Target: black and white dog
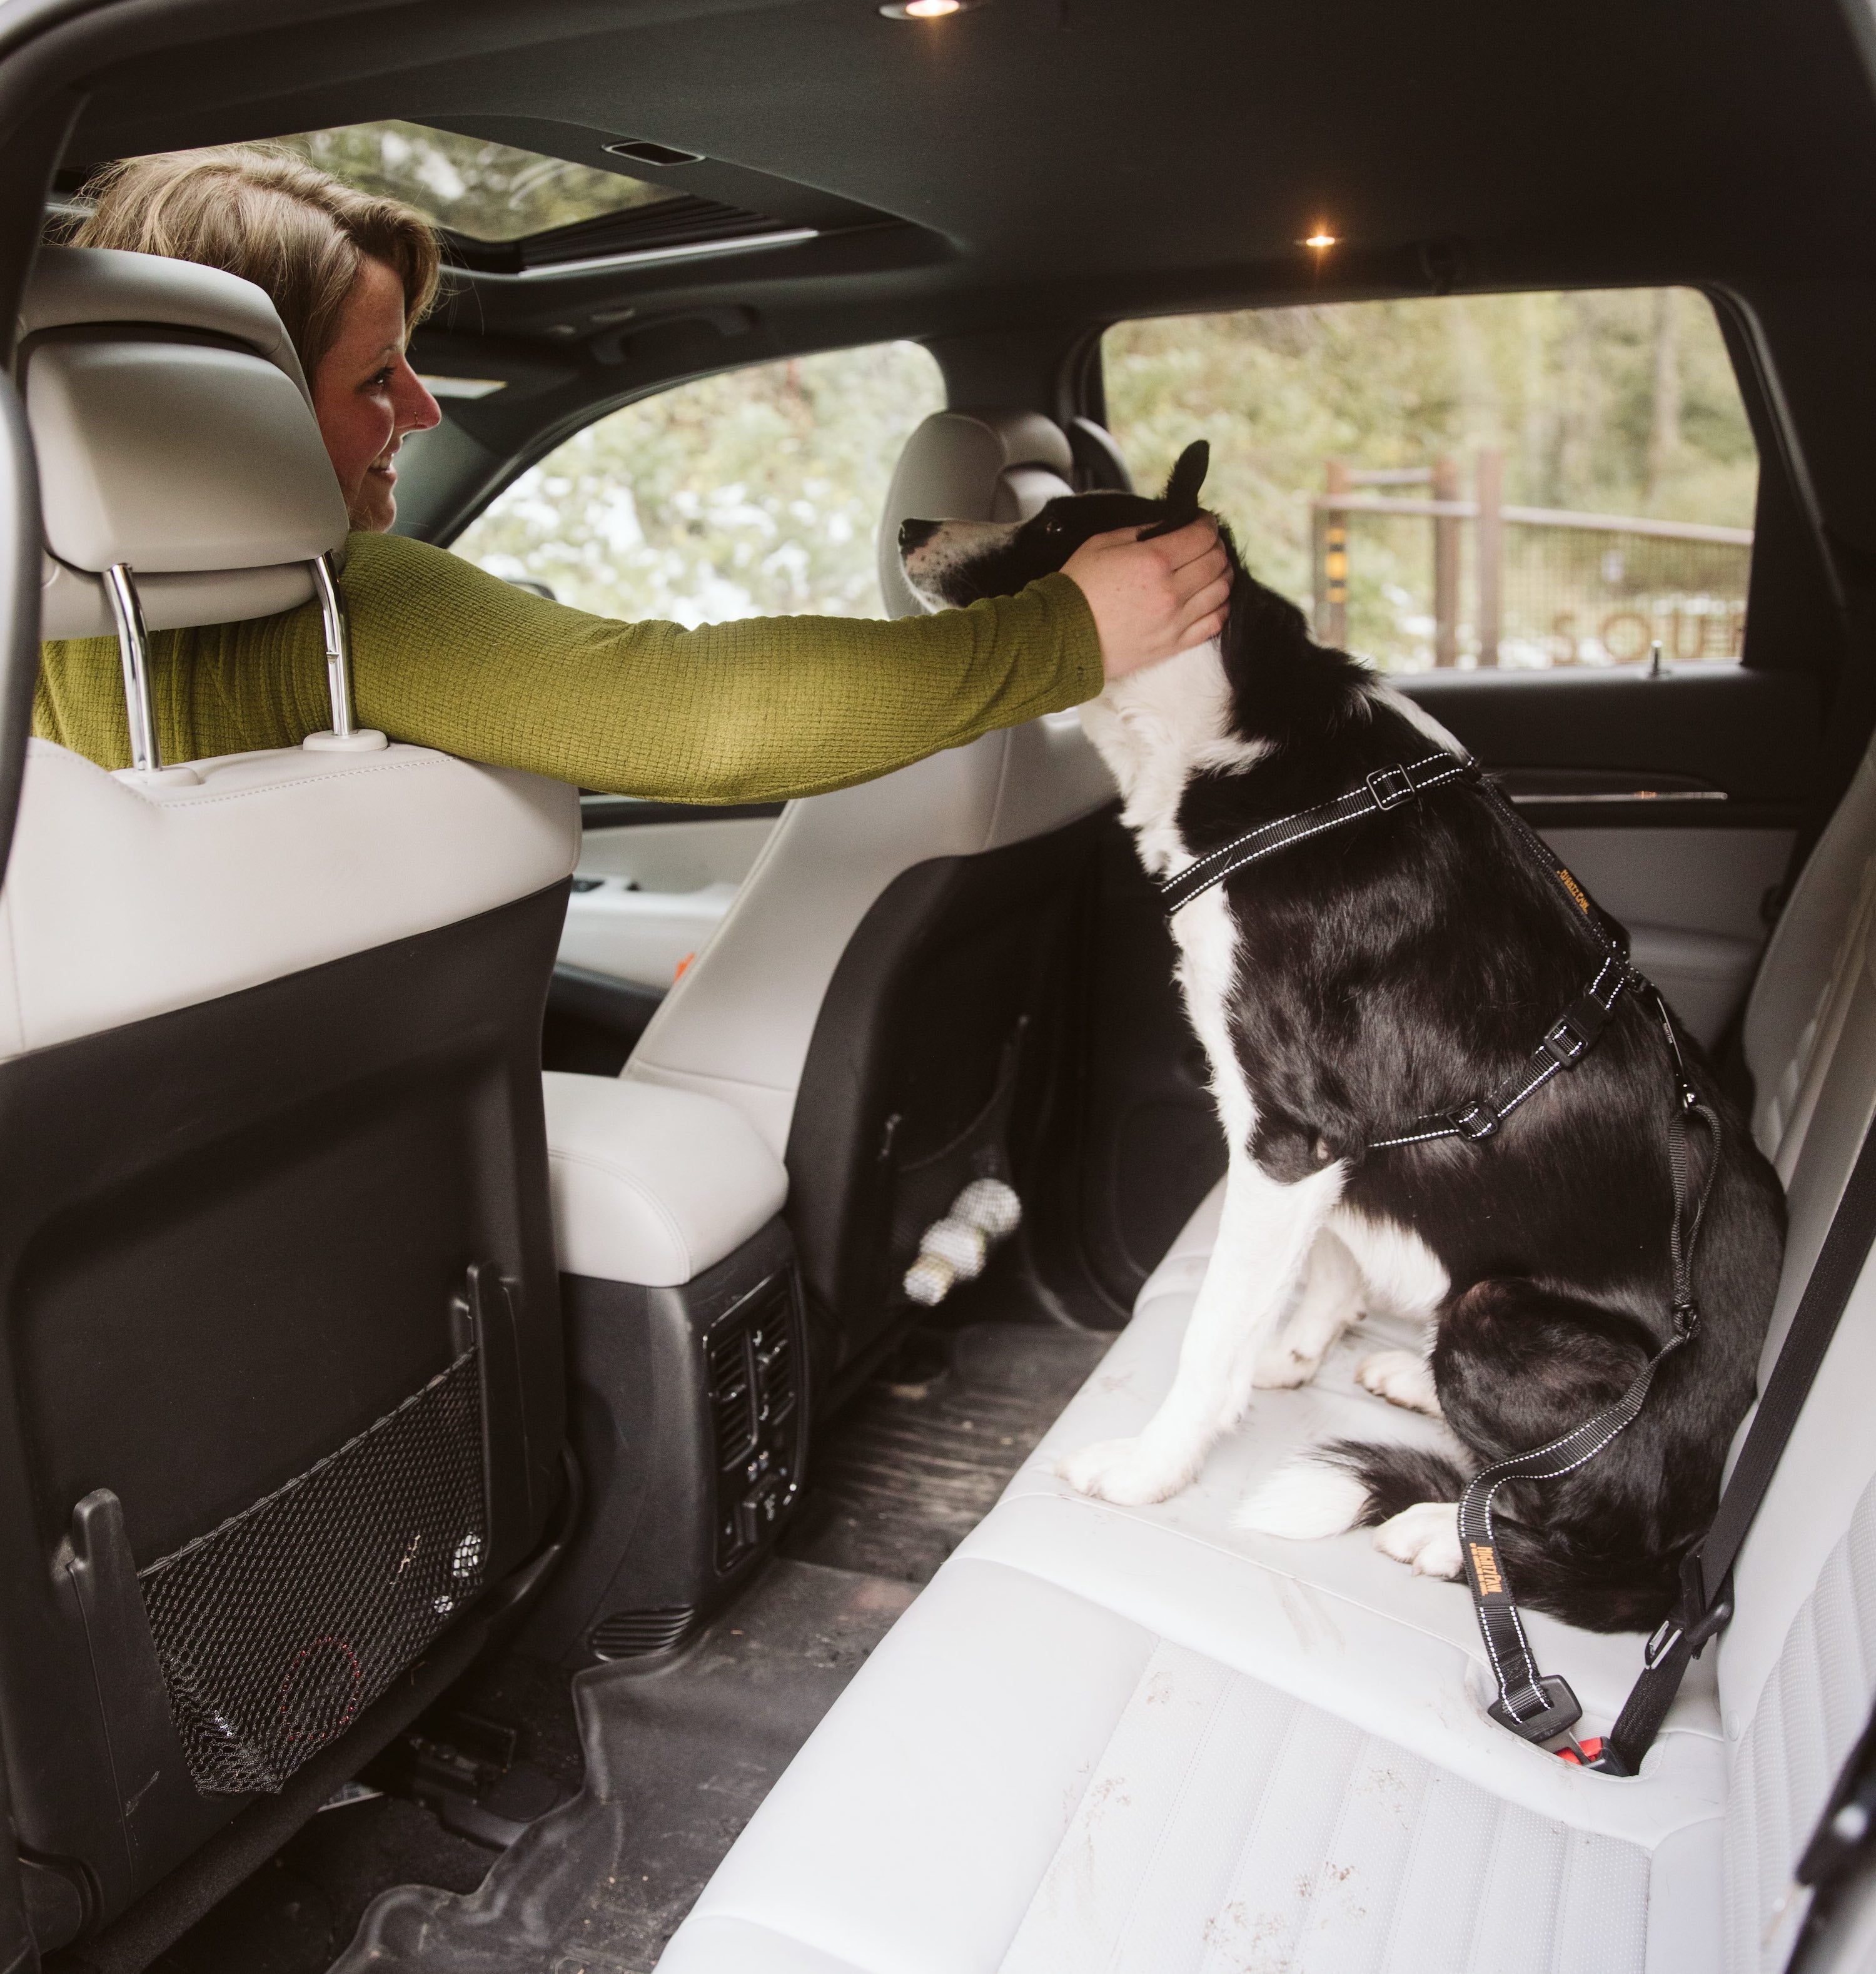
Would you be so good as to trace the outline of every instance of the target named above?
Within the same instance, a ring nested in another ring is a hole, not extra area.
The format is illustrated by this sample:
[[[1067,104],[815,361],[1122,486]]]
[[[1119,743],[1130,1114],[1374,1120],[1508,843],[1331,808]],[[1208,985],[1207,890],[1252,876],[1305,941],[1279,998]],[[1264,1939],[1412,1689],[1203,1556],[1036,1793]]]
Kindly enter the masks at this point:
[[[1368,1391],[1442,1419],[1457,1443],[1449,1455],[1396,1444],[1337,1443],[1276,1472],[1239,1511],[1246,1528],[1300,1540],[1370,1525],[1383,1552],[1431,1575],[1462,1573],[1455,1506],[1473,1471],[1553,1440],[1619,1398],[1668,1335],[1672,1077],[1662,1028],[1632,996],[1571,1074],[1556,1076],[1490,1137],[1370,1148],[1403,1122],[1461,1106],[1514,1072],[1593,970],[1568,897],[1484,792],[1462,781],[1287,848],[1197,897],[1172,916],[1187,1009],[1207,1053],[1229,1156],[1221,1227],[1169,1395],[1140,1436],[1078,1451],[1060,1470],[1077,1489],[1121,1503],[1155,1502],[1185,1487],[1259,1388],[1306,1383],[1344,1329],[1363,1311],[1425,1320],[1428,1349],[1372,1355],[1357,1373]],[[1720,1120],[1717,1153],[1694,1139],[1696,1163],[1717,1161],[1694,1271],[1699,1335],[1663,1363],[1639,1418],[1606,1452],[1561,1480],[1507,1485],[1498,1503],[1497,1537],[1524,1602],[1595,1630],[1651,1628],[1675,1602],[1678,1562],[1711,1518],[1729,1438],[1749,1402],[1782,1254],[1783,1202],[1776,1177],[1688,1043],[1690,1078]],[[1315,645],[1295,607],[1247,576],[1232,549],[1234,584],[1223,637],[1113,684],[1083,711],[1085,729],[1117,778],[1146,870],[1162,881],[1252,828],[1337,800],[1375,772],[1462,749],[1428,716],[1346,654]],[[899,544],[908,580],[934,608],[1018,591],[1099,531],[1191,519],[1207,463],[1203,444],[1184,454],[1161,502],[1108,493],[1059,498],[1023,524],[907,523]]]

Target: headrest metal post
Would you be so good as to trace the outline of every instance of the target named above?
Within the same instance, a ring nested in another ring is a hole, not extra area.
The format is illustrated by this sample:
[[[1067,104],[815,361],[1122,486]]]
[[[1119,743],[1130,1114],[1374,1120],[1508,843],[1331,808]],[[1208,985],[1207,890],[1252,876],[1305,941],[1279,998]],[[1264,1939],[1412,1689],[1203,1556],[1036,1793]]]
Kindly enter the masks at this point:
[[[133,572],[128,563],[113,564],[103,572],[103,584],[116,625],[123,678],[132,766],[139,773],[156,774],[162,766],[152,696],[148,637]]]
[[[332,735],[342,739],[355,733],[352,698],[349,628],[329,555],[322,553],[310,563],[323,621]]]

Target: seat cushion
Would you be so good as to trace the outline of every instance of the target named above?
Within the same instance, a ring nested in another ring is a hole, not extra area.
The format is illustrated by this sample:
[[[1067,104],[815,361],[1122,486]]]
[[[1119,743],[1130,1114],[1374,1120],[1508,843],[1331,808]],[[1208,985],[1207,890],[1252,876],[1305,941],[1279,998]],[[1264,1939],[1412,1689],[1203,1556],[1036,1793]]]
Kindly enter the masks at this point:
[[[1053,1476],[1054,1459],[1088,1440],[1137,1431],[1167,1386],[1216,1223],[1216,1197],[1197,1215],[1142,1294],[1134,1320],[1005,1494],[863,1671],[738,1844],[660,1965],[676,1973],[828,1966],[889,1974],[955,1970],[1472,1968],[1705,1969],[1717,1964],[1723,1761],[1710,1681],[1698,1667],[1639,1779],[1586,1773],[1514,1739],[1488,1720],[1483,1652],[1463,1589],[1417,1577],[1375,1552],[1365,1533],[1297,1545],[1237,1531],[1230,1513],[1262,1474],[1307,1441],[1351,1431],[1427,1438],[1440,1428],[1360,1392],[1351,1363],[1389,1334],[1346,1342],[1311,1388],[1259,1395],[1251,1421],[1219,1445],[1194,1487],[1159,1507],[1131,1510],[1082,1500]],[[1639,1638],[1596,1638],[1539,1618],[1531,1623],[1540,1659],[1574,1683],[1595,1726],[1612,1718],[1641,1658]]]

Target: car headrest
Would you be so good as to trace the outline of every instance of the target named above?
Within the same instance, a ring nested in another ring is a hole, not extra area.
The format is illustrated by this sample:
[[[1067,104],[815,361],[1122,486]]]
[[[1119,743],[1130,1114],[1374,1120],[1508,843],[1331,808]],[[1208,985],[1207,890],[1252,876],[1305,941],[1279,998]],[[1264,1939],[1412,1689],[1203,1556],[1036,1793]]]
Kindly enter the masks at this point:
[[[913,431],[902,453],[888,492],[878,538],[879,580],[889,613],[895,618],[921,615],[925,608],[905,583],[897,550],[900,523],[907,520],[1016,520],[1030,518],[1051,499],[1070,493],[1073,461],[1069,441],[1051,419],[1022,410],[945,411],[929,416]]]
[[[224,271],[180,261],[109,249],[41,248],[21,307],[18,377],[38,463],[45,549],[41,634],[49,638],[110,634],[116,627],[105,572],[122,565],[132,572],[146,626],[152,629],[241,621],[291,608],[316,595],[312,560],[342,548],[348,530],[345,503],[319,436],[302,369],[272,302],[260,288]]]

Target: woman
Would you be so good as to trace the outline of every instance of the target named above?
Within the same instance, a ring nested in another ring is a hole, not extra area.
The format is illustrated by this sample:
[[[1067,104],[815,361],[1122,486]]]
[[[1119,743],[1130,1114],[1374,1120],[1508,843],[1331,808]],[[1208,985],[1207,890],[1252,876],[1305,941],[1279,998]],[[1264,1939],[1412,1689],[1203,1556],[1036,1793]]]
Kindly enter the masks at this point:
[[[1022,595],[899,623],[793,617],[697,628],[601,618],[526,594],[444,551],[390,533],[401,440],[438,422],[439,409],[405,359],[407,337],[436,293],[440,249],[427,222],[396,202],[360,194],[286,153],[237,147],[129,161],[93,182],[95,207],[71,244],[153,252],[218,266],[255,282],[272,295],[308,375],[319,424],[352,522],[342,585],[351,624],[358,716],[391,737],[610,792],[708,803],[775,799],[842,787],[1095,694],[1105,682],[1213,636],[1223,622],[1229,575],[1209,521],[1146,543],[1127,532],[1099,537]],[[257,622],[159,634],[152,640],[152,687],[162,758],[173,762],[294,743],[328,723],[323,640],[311,605]],[[128,742],[115,644],[94,639],[47,643],[43,654],[34,730],[107,766],[127,765]]]

